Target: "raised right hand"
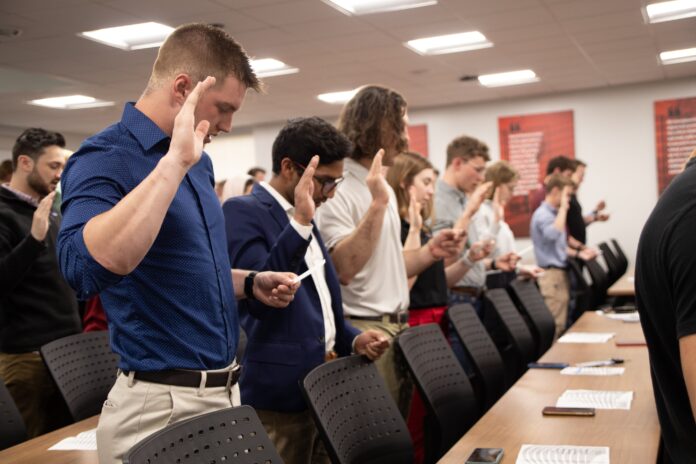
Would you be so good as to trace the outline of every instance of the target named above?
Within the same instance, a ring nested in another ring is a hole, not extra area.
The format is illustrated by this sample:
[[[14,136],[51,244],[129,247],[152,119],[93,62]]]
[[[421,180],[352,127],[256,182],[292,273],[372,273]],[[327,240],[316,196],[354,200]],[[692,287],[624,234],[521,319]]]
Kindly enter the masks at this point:
[[[374,203],[385,206],[389,203],[389,196],[388,191],[389,187],[382,171],[382,159],[385,151],[381,148],[377,153],[374,158],[366,179],[366,183],[371,194]]]
[[[483,202],[486,198],[493,184],[490,180],[489,182],[485,182],[479,185],[475,190],[469,197],[467,201],[465,213],[472,217],[478,210]]]
[[[409,194],[410,198],[408,210],[409,220],[410,227],[416,230],[421,231],[423,224],[423,219],[421,213],[422,209],[422,205],[416,198],[415,189],[412,185],[409,189]]]
[[[49,219],[53,202],[56,192],[54,191],[43,198],[39,203],[33,215],[32,223],[30,232],[33,238],[40,242],[44,240],[47,234],[50,225],[50,221]]]
[[[194,113],[201,95],[215,84],[215,78],[208,76],[204,81],[198,82],[193,90],[187,97],[175,119],[171,142],[169,150],[166,156],[171,158],[181,165],[184,169],[188,169],[200,160],[202,153],[204,141],[207,135],[210,125],[209,121],[201,120],[194,128],[195,122],[195,118]]]
[[[313,177],[319,161],[319,156],[314,155],[304,172],[300,180],[295,188],[294,195],[295,208],[294,219],[299,223],[306,226],[310,225],[315,213],[316,208],[313,195],[314,191],[314,182]]]
[[[572,192],[572,187],[570,186],[565,186],[563,189],[561,196],[561,203],[560,207],[566,210],[569,208],[570,197]]]

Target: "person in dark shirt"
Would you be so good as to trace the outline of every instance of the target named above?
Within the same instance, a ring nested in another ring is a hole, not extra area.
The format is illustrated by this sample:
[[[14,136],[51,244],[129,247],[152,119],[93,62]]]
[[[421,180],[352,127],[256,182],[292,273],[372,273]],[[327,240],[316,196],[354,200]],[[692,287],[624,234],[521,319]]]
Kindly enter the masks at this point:
[[[696,457],[696,282],[696,247],[693,242],[696,229],[696,160],[690,160],[684,172],[677,176],[662,194],[643,228],[638,245],[635,276],[636,301],[650,356],[652,382],[665,451],[670,461],[676,463],[692,463]]]
[[[587,242],[586,227],[595,222],[603,222],[609,220],[609,215],[605,212],[606,204],[604,200],[599,201],[594,210],[589,214],[583,215],[581,206],[577,198],[578,191],[584,179],[585,172],[587,164],[582,161],[578,159],[574,160],[575,168],[571,178],[575,186],[574,191],[571,196],[569,206],[566,225],[567,225],[569,237],[569,245],[573,248],[580,250],[584,248]]]
[[[10,183],[0,186],[0,341],[0,377],[4,380],[24,419],[30,438],[66,424],[70,418],[64,403],[38,352],[41,346],[57,339],[80,332],[81,328],[76,297],[59,270],[55,248],[60,218],[52,209],[55,193],[65,162],[63,152],[65,141],[61,134],[37,128],[24,130],[16,141],[12,151],[14,171]]]

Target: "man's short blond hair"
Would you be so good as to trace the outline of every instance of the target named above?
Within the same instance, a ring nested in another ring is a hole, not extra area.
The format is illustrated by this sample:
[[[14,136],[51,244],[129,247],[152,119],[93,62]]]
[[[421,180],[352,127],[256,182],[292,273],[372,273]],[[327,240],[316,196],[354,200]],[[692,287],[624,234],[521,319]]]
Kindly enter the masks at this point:
[[[250,60],[242,46],[221,28],[201,23],[191,23],[179,27],[169,35],[159,50],[148,85],[148,91],[158,87],[164,82],[180,74],[187,74],[195,84],[209,76],[215,77],[217,85],[222,84],[228,76],[233,76],[248,88],[261,91],[263,85],[255,74],[250,64]]]

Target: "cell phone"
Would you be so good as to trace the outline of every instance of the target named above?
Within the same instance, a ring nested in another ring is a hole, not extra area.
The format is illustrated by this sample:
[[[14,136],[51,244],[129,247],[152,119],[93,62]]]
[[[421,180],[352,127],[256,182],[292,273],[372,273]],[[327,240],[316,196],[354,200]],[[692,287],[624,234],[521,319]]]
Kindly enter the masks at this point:
[[[570,366],[568,363],[556,362],[533,362],[528,364],[528,369],[563,369]]]
[[[542,415],[565,416],[582,416],[586,417],[595,416],[595,408],[568,407],[564,407],[546,406],[542,411]]]
[[[467,459],[465,464],[477,464],[500,463],[503,456],[504,452],[502,448],[476,448],[472,453]]]

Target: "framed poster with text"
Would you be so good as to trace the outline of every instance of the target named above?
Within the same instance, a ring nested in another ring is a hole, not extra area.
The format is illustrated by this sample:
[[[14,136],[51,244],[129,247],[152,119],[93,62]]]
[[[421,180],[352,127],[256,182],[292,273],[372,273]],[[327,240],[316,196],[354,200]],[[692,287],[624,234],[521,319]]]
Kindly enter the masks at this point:
[[[501,159],[509,162],[519,173],[520,177],[513,196],[506,208],[506,220],[516,237],[528,237],[531,217],[533,213],[531,202],[531,197],[534,192],[542,188],[548,161],[556,156],[564,155],[570,158],[575,158],[573,110],[560,112],[502,117],[498,119],[501,154]]]
[[[654,102],[656,145],[658,188],[658,193],[661,194],[671,181],[683,168],[690,154],[696,147],[696,97],[691,98],[659,101]]]

